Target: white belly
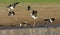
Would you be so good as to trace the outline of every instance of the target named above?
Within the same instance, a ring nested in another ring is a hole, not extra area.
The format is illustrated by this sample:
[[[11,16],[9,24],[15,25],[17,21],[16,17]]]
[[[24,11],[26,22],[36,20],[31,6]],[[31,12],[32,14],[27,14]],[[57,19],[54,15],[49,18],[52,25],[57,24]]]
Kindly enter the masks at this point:
[[[30,15],[33,19],[37,19],[38,17],[33,16],[35,15],[30,14]]]
[[[13,6],[7,9],[10,10],[8,11],[14,10]]]
[[[12,5],[10,8],[10,9],[14,9]]]
[[[32,18],[36,19],[38,18],[33,15],[32,16],[32,17]]]

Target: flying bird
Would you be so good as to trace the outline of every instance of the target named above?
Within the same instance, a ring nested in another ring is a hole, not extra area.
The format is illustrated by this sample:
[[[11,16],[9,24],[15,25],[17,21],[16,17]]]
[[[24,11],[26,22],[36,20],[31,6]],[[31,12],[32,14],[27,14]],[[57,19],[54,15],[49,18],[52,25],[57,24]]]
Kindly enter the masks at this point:
[[[46,25],[44,26],[48,26],[48,23],[51,23],[55,21],[55,18],[51,18],[49,19],[45,19],[43,20],[47,23],[45,23]]]
[[[50,22],[51,23],[55,21],[55,18],[51,18],[49,19],[44,19],[45,22]]]
[[[30,14],[34,21],[33,27],[34,26],[36,25],[36,19],[38,18],[37,15],[37,11],[35,10],[33,10],[31,14]]]
[[[38,18],[37,15],[37,11],[33,10],[31,14],[29,14],[33,17],[31,18],[37,19]]]
[[[18,3],[19,5],[19,2],[18,2],[11,4],[7,6],[7,7],[9,11],[8,16],[12,15],[11,14],[15,15],[14,8],[15,8]]]
[[[14,9],[17,4],[19,4],[19,2],[18,2],[11,4],[6,7],[9,9]]]

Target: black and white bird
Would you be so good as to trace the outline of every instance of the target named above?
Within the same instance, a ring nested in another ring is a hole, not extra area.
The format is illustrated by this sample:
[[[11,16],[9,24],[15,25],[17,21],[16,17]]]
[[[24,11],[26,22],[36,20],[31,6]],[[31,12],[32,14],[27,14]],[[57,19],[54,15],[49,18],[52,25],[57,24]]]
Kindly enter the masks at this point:
[[[49,19],[44,19],[46,25],[44,26],[48,26],[48,23],[51,23],[55,21],[55,18],[51,18]]]
[[[55,21],[55,18],[51,18],[49,19],[44,19],[45,22],[50,22],[51,23]]]
[[[27,6],[27,7],[28,12],[31,8],[30,6]]]
[[[8,15],[10,16],[11,14],[14,15],[15,15],[14,8],[15,8],[18,3],[19,5],[19,2],[17,2],[12,4],[11,4],[7,6],[7,7],[9,11]]]
[[[37,15],[37,11],[33,10],[31,14],[29,14],[33,17],[31,18],[37,19],[38,18]]]
[[[20,3],[18,2],[11,4],[7,6],[8,10],[10,10],[10,9],[14,10],[15,6]]]

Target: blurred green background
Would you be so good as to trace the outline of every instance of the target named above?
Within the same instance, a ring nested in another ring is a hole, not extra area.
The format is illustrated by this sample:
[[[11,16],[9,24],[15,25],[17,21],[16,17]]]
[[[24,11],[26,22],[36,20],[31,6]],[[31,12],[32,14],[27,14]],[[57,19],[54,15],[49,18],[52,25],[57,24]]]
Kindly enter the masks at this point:
[[[33,3],[46,3],[44,2],[49,3],[60,3],[60,0],[0,0],[0,3],[10,3],[11,1],[11,3],[19,1],[20,2],[25,2],[28,3],[26,2]]]

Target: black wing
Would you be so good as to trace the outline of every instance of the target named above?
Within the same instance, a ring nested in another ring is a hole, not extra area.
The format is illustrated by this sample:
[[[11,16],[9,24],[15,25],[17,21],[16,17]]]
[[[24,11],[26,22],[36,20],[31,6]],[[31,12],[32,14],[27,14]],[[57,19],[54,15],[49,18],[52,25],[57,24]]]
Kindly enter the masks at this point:
[[[12,5],[11,4],[6,7],[9,8],[12,6]]]
[[[34,15],[34,11],[35,12],[33,9],[32,15]]]
[[[37,17],[37,11],[33,10],[32,15],[35,15],[33,16]]]
[[[18,2],[15,3],[11,5],[13,5],[13,7],[14,9],[16,5],[20,3]]]
[[[37,17],[37,11],[34,12],[35,17]]]

